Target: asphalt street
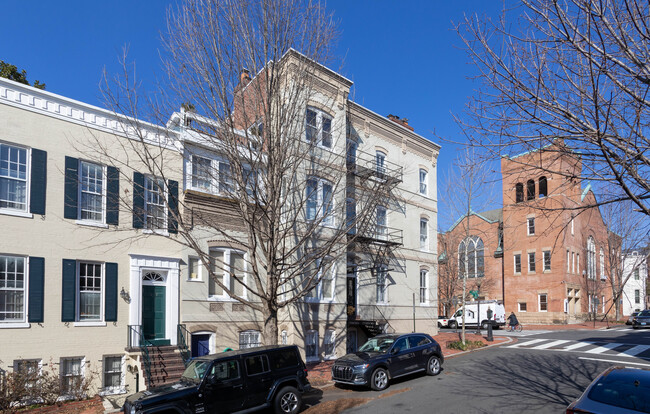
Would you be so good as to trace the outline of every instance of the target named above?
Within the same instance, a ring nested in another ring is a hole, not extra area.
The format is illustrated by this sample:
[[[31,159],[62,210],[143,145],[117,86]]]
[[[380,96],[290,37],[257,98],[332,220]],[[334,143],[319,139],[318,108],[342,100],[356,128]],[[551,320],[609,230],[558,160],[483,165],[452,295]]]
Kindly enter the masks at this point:
[[[367,404],[347,410],[345,414],[446,413],[498,413],[507,412],[530,413],[554,413],[563,412],[567,405],[579,396],[590,382],[601,372],[610,366],[617,365],[650,369],[650,330],[633,330],[628,327],[619,327],[612,329],[602,330],[552,331],[513,333],[509,335],[517,340],[501,346],[460,355],[447,359],[444,364],[444,370],[437,378],[419,375],[397,380],[384,393],[392,393],[382,398],[377,398],[382,394],[367,390],[348,390],[336,388],[324,394],[342,393],[342,397],[373,398]]]

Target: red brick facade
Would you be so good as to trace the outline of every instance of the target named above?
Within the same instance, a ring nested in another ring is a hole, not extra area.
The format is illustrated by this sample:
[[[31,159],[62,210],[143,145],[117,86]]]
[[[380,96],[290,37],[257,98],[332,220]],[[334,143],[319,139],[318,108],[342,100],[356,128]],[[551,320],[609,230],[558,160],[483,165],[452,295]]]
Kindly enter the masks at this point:
[[[503,208],[499,211],[470,214],[468,233],[466,216],[442,236],[449,246],[448,261],[458,260],[457,240],[463,240],[468,234],[480,236],[484,244],[484,280],[481,286],[481,298],[504,301],[507,314],[513,310],[523,323],[571,323],[584,320],[590,308],[590,297],[598,298],[597,312],[601,314],[610,307],[612,294],[607,282],[607,229],[598,209],[582,209],[583,205],[592,204],[594,197],[593,192],[579,180],[581,165],[579,157],[565,149],[561,143],[547,148],[513,157],[504,157],[501,161],[503,196]],[[469,289],[475,289],[475,279],[470,278],[468,282]],[[503,234],[502,255],[499,246],[499,234]],[[562,175],[549,172],[562,171]],[[588,256],[591,260],[588,267]]]

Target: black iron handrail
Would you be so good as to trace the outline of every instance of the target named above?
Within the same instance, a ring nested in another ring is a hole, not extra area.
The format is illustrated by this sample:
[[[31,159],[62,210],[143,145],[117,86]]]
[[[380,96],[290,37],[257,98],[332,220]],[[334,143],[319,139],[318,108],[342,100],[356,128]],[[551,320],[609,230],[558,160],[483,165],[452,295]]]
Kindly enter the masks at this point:
[[[177,344],[181,356],[186,367],[191,359],[191,352],[188,343],[189,340],[191,340],[191,333],[189,332],[184,324],[177,324]]]
[[[151,359],[149,351],[153,344],[144,337],[142,325],[128,325],[128,348],[139,348],[141,352],[147,383],[151,383]]]

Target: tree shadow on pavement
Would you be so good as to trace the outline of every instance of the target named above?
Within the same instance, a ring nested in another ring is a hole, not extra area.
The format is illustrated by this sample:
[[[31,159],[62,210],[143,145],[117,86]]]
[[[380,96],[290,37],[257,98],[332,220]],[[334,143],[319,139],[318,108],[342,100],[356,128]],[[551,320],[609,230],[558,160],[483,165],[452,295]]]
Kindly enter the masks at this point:
[[[482,398],[501,398],[504,404],[514,406],[518,412],[530,412],[545,411],[549,409],[549,405],[567,406],[581,394],[589,383],[604,369],[596,361],[581,360],[569,355],[556,355],[552,358],[543,355],[527,354],[514,354],[503,357],[490,359],[482,364],[463,369],[457,371],[463,378],[460,382],[463,389],[469,390],[467,395]]]

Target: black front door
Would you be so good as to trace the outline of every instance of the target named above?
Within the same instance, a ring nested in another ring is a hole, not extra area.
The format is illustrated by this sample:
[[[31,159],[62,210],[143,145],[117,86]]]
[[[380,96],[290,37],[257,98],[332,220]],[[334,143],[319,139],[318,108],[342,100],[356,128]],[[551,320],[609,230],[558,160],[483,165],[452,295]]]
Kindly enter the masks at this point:
[[[209,346],[210,334],[192,334],[191,341],[191,354],[192,358],[210,354],[210,350]]]
[[[243,372],[239,359],[217,361],[213,364],[205,380],[204,389],[204,400],[206,404],[206,413],[212,413],[233,412],[243,409],[247,391],[243,378]]]

